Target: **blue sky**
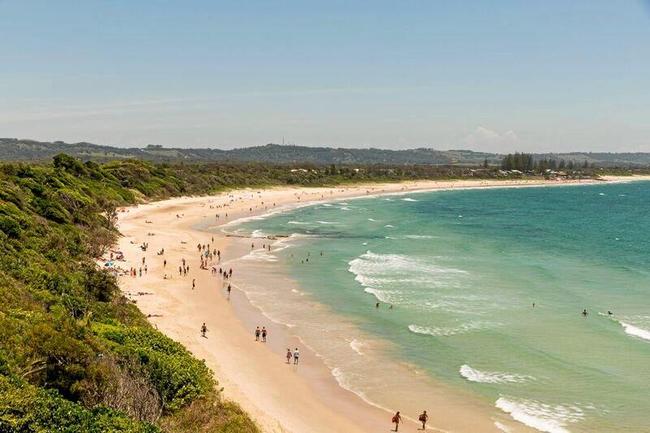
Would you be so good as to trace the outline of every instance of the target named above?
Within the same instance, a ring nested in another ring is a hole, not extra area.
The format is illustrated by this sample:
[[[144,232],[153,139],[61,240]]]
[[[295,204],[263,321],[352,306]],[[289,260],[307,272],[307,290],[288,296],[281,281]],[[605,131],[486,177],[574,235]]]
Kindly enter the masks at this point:
[[[412,147],[461,148],[496,151],[554,151],[571,150],[650,151],[650,5],[642,0],[362,1],[229,1],[103,0],[56,1],[0,0],[0,136],[48,140],[85,141],[124,146],[139,146],[151,143],[183,147],[239,147],[273,142],[350,147],[408,148]]]

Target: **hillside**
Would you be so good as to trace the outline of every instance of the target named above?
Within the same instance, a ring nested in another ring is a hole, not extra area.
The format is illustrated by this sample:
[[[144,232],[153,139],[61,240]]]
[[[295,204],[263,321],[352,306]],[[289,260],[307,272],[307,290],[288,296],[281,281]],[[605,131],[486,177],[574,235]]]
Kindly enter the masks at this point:
[[[481,165],[487,159],[491,165],[499,164],[504,155],[466,150],[447,150],[443,151],[425,148],[401,150],[375,149],[355,149],[268,144],[264,146],[258,146],[228,150],[202,148],[198,149],[178,148],[167,148],[162,146],[150,145],[144,148],[122,148],[85,143],[43,142],[9,138],[0,138],[0,160],[11,161],[45,161],[62,152],[83,160],[104,161],[134,158],[154,162],[255,162],[281,164],[300,163],[310,163],[318,165],[342,164],[381,165]],[[601,167],[643,167],[650,166],[650,153],[610,153],[576,152],[574,153],[547,153],[533,154],[536,159],[551,159],[592,163]]]
[[[0,432],[124,432],[153,433],[157,432],[254,433],[258,431],[251,419],[236,405],[222,399],[212,374],[202,361],[195,358],[182,346],[154,329],[136,307],[122,296],[112,275],[97,268],[94,259],[113,244],[118,234],[114,226],[115,206],[133,204],[144,198],[153,199],[182,194],[204,193],[218,189],[225,183],[235,183],[246,176],[227,178],[159,167],[136,161],[118,162],[102,165],[91,162],[84,164],[66,155],[59,155],[52,164],[0,164],[0,361]]]

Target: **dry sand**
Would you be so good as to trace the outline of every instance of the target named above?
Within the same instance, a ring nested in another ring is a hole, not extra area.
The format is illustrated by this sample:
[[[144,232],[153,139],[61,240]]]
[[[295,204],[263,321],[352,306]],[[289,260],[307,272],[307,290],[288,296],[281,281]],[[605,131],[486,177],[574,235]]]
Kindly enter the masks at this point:
[[[210,270],[201,270],[197,244],[206,244],[221,251],[223,263],[244,253],[233,248],[233,240],[220,233],[209,232],[204,229],[245,217],[262,214],[281,207],[328,199],[405,191],[476,187],[521,186],[568,183],[523,180],[507,181],[464,180],[460,181],[427,181],[326,188],[299,188],[283,187],[260,190],[254,189],[238,190],[207,197],[183,197],[121,209],[119,213],[119,229],[123,235],[116,249],[124,253],[125,261],[115,262],[121,269],[140,268],[144,256],[148,270],[142,277],[120,276],[120,287],[157,328],[186,347],[213,370],[226,397],[239,403],[255,420],[264,432],[318,433],[333,432],[376,432],[389,431],[391,414],[368,404],[354,394],[340,387],[322,361],[307,350],[289,330],[277,325],[270,325],[270,338],[276,347],[301,347],[302,356],[300,366],[287,365],[285,358],[265,345],[254,341],[252,323],[259,323],[260,311],[249,304],[241,292],[234,290],[231,299],[227,298],[220,275],[213,276]],[[429,408],[431,431],[448,431],[472,433],[499,432],[489,415],[450,396],[449,402],[442,401],[439,408]],[[191,269],[187,276],[179,276],[178,268],[184,257]],[[418,425],[408,420],[399,431],[415,431]],[[206,338],[201,337],[199,330],[204,321],[209,331]],[[139,247],[144,241],[150,245],[145,253]],[[237,269],[233,269],[232,281],[237,282]],[[516,431],[530,431],[522,426],[515,425]],[[192,279],[196,279],[196,288],[192,289]],[[156,255],[162,247],[165,255]],[[216,260],[209,265],[220,267]]]

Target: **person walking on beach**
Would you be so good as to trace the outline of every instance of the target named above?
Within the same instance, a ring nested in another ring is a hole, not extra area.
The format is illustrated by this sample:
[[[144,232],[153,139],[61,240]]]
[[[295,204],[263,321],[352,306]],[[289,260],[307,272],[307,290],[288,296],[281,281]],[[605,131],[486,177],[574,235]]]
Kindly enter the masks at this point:
[[[195,287],[195,279],[193,279],[192,284],[192,288],[194,291]]]
[[[201,333],[202,337],[207,338],[206,336],[207,328],[205,322],[204,322],[201,327]]]
[[[255,331],[255,341],[259,341],[260,333],[261,332],[259,327],[257,327]]]
[[[294,352],[293,353],[293,360],[294,360],[293,364],[296,365],[299,363],[300,354],[298,348],[295,348]]]
[[[261,332],[262,338],[262,342],[266,342],[267,335],[267,331],[265,327],[263,327]]]
[[[424,410],[422,414],[419,415],[418,419],[422,424],[422,430],[426,430],[426,423],[428,420],[428,415],[426,410]]]
[[[290,364],[291,359],[293,355],[292,354],[291,350],[288,347],[287,349],[286,357],[287,361],[287,364]]]
[[[228,284],[227,290],[228,298],[228,299],[230,298],[231,290],[231,284]]]
[[[392,418],[392,423],[396,424],[395,425],[395,427],[394,431],[397,432],[399,427],[399,423],[402,421],[401,416],[399,411],[397,411],[395,415]]]

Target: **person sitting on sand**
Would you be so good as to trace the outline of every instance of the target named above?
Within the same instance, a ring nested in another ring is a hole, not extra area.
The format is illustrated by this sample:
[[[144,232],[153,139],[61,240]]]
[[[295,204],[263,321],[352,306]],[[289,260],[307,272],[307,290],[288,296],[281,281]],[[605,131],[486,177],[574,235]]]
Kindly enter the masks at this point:
[[[392,423],[396,424],[395,425],[395,427],[394,431],[396,432],[398,431],[399,423],[402,421],[401,416],[399,411],[397,411],[395,415],[392,418]]]
[[[428,420],[428,415],[426,410],[424,410],[422,414],[419,415],[418,419],[422,424],[422,430],[426,430],[426,423]]]

